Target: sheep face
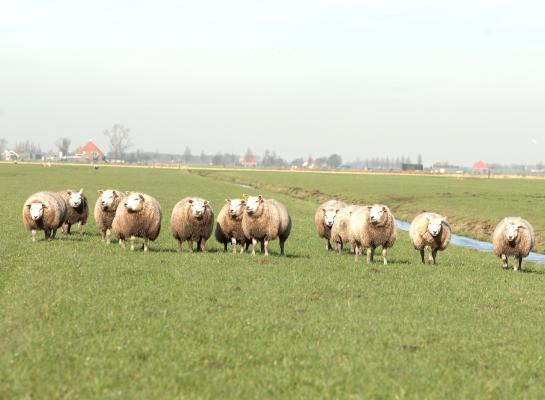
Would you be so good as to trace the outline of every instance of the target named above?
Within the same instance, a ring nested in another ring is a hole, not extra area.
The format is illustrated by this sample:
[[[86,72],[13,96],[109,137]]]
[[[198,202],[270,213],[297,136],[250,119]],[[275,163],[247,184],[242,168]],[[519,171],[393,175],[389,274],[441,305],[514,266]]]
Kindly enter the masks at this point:
[[[191,199],[189,202],[191,209],[191,213],[194,218],[198,219],[202,219],[205,213],[205,210],[209,205],[208,201],[196,201]]]
[[[516,224],[510,221],[506,221],[504,224],[504,232],[506,240],[510,243],[515,242],[518,237],[519,231],[519,229],[523,229],[525,227],[524,226]]]
[[[68,202],[71,207],[76,208],[80,206],[83,202],[83,190],[78,191],[80,192],[68,192],[69,197]]]
[[[246,204],[246,210],[249,215],[255,214],[259,209],[261,205],[264,201],[263,197],[260,195],[258,196],[251,196],[247,197]]]
[[[229,203],[229,215],[232,217],[236,217],[241,215],[245,204],[245,201],[240,199],[235,199],[226,201]]]
[[[46,205],[42,203],[33,203],[26,205],[29,209],[30,215],[32,219],[32,220],[36,221],[40,220],[43,216],[43,212],[46,207]]]
[[[116,199],[117,199],[118,195],[114,190],[107,190],[105,191],[101,191],[101,203],[102,209],[105,211],[111,208],[114,204]]]
[[[442,228],[442,225],[445,220],[445,218],[440,218],[428,215],[427,217],[428,221],[428,231],[433,237],[437,237],[441,232]]]
[[[371,224],[376,225],[382,222],[386,215],[387,211],[386,207],[378,205],[373,205],[375,206],[370,206],[368,207],[369,211],[369,217]]]
[[[336,216],[339,211],[338,209],[327,209],[323,208],[324,216],[324,225],[330,228],[333,226],[334,222]]]
[[[144,197],[142,194],[138,193],[131,193],[127,198],[124,204],[126,208],[127,208],[129,212],[137,212],[142,210],[144,206]]]

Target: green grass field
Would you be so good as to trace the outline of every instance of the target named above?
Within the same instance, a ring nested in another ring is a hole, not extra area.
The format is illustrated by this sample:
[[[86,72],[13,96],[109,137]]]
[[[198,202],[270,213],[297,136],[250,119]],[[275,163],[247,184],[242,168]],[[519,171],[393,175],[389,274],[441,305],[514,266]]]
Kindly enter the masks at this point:
[[[307,200],[276,192],[288,186],[387,203],[396,195],[413,198],[405,208],[399,200],[398,213],[448,205],[458,217],[485,221],[512,210],[517,201],[537,229],[544,227],[537,203],[545,193],[544,183],[536,181],[491,182],[479,180],[454,181],[438,178],[392,177],[263,173],[211,173],[207,177],[181,170],[71,167],[43,168],[39,166],[2,164],[0,168],[2,187],[0,245],[0,398],[200,398],[356,398],[434,399],[453,398],[543,398],[545,394],[545,338],[544,267],[525,262],[525,274],[502,270],[500,260],[494,255],[452,247],[438,256],[439,266],[421,265],[404,232],[391,251],[391,265],[355,263],[352,255],[327,253],[314,231],[313,217],[317,204],[313,195]],[[83,187],[94,205],[97,189],[110,187],[148,192],[161,202],[164,213],[162,234],[146,254],[103,245],[91,217],[83,238],[74,235],[50,242],[31,243],[29,232],[23,230],[20,213],[26,197],[37,190],[58,190]],[[269,258],[223,253],[218,244],[210,240],[207,254],[178,254],[169,230],[170,211],[178,199],[190,194],[208,198],[217,212],[225,198],[258,191],[239,186],[250,181],[263,187],[258,192],[285,202],[292,215],[294,228],[286,246],[288,257],[280,258],[276,241]],[[520,190],[525,187],[533,193],[519,202]]]

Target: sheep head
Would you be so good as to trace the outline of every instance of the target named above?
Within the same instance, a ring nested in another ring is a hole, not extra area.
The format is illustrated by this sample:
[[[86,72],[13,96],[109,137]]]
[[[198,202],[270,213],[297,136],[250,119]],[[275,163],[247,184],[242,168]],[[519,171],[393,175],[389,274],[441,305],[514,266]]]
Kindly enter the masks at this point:
[[[428,214],[426,215],[428,222],[428,228],[427,226],[428,231],[433,237],[437,237],[441,233],[443,224],[446,223],[446,217],[440,217],[433,215]]]
[[[142,210],[143,209],[145,200],[143,195],[140,193],[129,193],[127,198],[125,201],[124,205],[128,210],[130,212],[137,212]]]
[[[83,195],[83,189],[79,189],[81,190],[77,192],[68,191],[67,193],[69,196],[68,202],[71,207],[75,208],[80,207],[84,200]]]
[[[210,207],[209,202],[205,200],[204,201],[191,199],[187,202],[189,202],[192,216],[197,219],[202,219],[205,213],[206,209],[206,208]]]
[[[43,211],[47,208],[46,204],[42,203],[32,203],[25,205],[28,207],[30,215],[32,219],[32,220],[36,221],[40,220],[43,216]]]
[[[246,210],[249,215],[255,214],[259,209],[260,207],[264,202],[265,201],[261,194],[258,196],[248,196],[246,200]]]
[[[369,219],[372,225],[378,225],[384,223],[388,213],[388,208],[382,205],[372,205],[374,206],[369,206],[367,207],[369,211]]]
[[[229,200],[226,200],[229,205],[229,215],[232,217],[236,217],[241,215],[244,209],[245,204],[246,204],[245,200],[241,199],[231,199],[233,200],[227,199]]]
[[[336,209],[330,208],[329,209],[323,208],[322,210],[324,215],[323,220],[324,225],[330,228],[333,226],[334,222],[336,216],[340,209]]]
[[[114,190],[99,190],[98,192],[100,196],[101,205],[103,210],[105,211],[109,209],[114,205],[116,200],[119,196],[118,192]]]

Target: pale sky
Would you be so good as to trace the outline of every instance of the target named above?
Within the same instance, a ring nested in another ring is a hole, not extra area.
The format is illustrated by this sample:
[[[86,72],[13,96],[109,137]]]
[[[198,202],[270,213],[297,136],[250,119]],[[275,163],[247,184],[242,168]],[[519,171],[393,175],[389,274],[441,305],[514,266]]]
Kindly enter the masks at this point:
[[[92,138],[107,150],[103,131],[118,122],[130,127],[135,149],[182,153],[187,144],[197,155],[200,151],[244,153],[248,146],[258,154],[269,148],[288,159],[340,153],[345,160],[370,157],[423,154],[425,163],[441,160],[469,164],[479,159],[507,163],[545,161],[545,1],[421,1],[342,1],[308,0],[152,1],[0,0],[0,134],[13,146],[16,141],[30,139],[49,149],[61,135],[69,137],[74,146]]]

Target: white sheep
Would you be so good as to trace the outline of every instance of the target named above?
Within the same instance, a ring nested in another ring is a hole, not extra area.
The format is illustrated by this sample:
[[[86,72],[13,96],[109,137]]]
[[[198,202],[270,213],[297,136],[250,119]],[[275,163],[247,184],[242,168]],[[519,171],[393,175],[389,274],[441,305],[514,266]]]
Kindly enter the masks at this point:
[[[32,195],[25,201],[22,212],[23,223],[26,229],[31,230],[32,242],[36,241],[37,230],[43,230],[45,235],[45,240],[51,240],[55,238],[57,229],[63,225],[66,219],[67,213],[67,209],[66,204],[63,199],[58,193],[48,192],[39,192]]]
[[[317,232],[319,237],[325,239],[325,246],[326,250],[331,250],[332,248],[330,240],[331,240],[331,231],[336,217],[340,210],[346,207],[346,203],[338,200],[333,199],[326,202],[320,205],[317,210],[315,214],[315,224]]]
[[[437,252],[445,250],[449,245],[451,237],[451,228],[445,217],[435,213],[426,212],[418,215],[413,221],[410,228],[409,235],[412,243],[415,249],[420,251],[422,263],[425,263],[425,250],[427,249],[429,253],[429,262],[436,265],[436,260]]]
[[[512,256],[516,258],[518,262],[514,266],[514,271],[522,270],[522,262],[523,258],[527,257],[533,249],[535,244],[535,236],[533,228],[529,222],[519,217],[506,217],[497,226],[493,234],[493,250],[496,255],[502,259],[504,269],[508,269],[508,257]]]

